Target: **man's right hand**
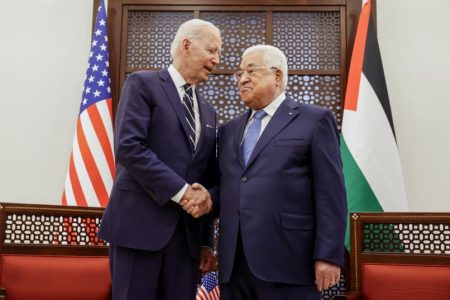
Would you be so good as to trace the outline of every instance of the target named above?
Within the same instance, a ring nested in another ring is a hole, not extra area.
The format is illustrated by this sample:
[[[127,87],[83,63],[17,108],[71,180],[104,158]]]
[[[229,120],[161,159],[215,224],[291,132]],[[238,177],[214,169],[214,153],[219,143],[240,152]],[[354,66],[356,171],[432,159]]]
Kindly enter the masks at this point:
[[[210,212],[212,208],[212,201],[209,192],[202,185],[198,183],[194,183],[193,186],[189,185],[180,202],[180,204],[185,211],[190,214],[195,218],[198,218]]]

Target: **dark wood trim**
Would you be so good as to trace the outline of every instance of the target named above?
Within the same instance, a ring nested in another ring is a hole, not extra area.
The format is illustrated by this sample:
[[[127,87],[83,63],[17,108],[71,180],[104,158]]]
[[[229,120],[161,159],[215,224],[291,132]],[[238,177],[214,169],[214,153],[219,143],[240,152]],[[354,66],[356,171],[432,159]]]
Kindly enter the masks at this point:
[[[121,40],[120,47],[121,45],[120,60],[119,87],[122,87],[124,83],[126,78],[126,74],[121,70],[126,70],[127,62],[127,40],[126,42],[127,36],[124,34],[128,32],[128,20],[129,6],[124,5],[126,6],[122,6],[122,17],[123,15],[122,21],[121,36]],[[118,92],[120,93],[120,89]],[[124,42],[121,41],[124,40]],[[116,100],[119,101],[119,99]]]
[[[307,75],[332,76],[341,75],[340,70],[289,70],[288,73],[290,75]],[[222,69],[218,70],[216,69],[210,74],[217,75],[231,75],[237,70],[233,69]],[[161,69],[153,68],[149,68],[145,69],[139,68],[127,68],[126,70],[126,74],[130,74],[137,71],[147,70],[151,70],[156,71]]]
[[[360,262],[361,239],[359,235],[361,231],[361,227],[360,222],[357,222],[358,218],[359,217],[355,214],[350,213],[350,218],[351,226],[350,230],[351,256],[351,275],[352,273],[351,280],[351,290],[360,290],[360,274],[358,271],[358,266]]]
[[[147,10],[156,11],[194,11],[198,10],[201,12],[215,11],[226,12],[236,12],[234,11],[242,12],[251,11],[262,12],[266,11],[281,12],[289,11],[302,12],[311,12],[318,11],[316,12],[329,11],[339,11],[341,7],[337,6],[283,6],[285,7],[267,6],[262,7],[260,6],[229,6],[231,5],[223,6],[198,6],[194,5],[178,6],[175,7],[167,5],[159,5],[148,4],[144,5],[123,5],[129,7],[129,10],[138,11],[149,11]]]
[[[93,32],[95,27],[95,23],[97,12],[100,2],[100,0],[93,0],[93,8],[92,25],[92,32]]]
[[[450,222],[450,213],[444,212],[413,212],[407,213],[391,212],[369,213],[364,213],[350,212],[350,216],[355,222],[359,221],[360,223],[364,222],[371,222],[375,221],[378,223],[398,223],[403,220],[409,223],[420,223],[426,221],[427,223],[431,223]]]
[[[273,35],[272,31],[273,25],[273,11],[269,10],[270,11],[266,11],[266,44],[270,44],[269,45],[273,44]]]
[[[36,246],[34,245],[17,245],[12,244],[8,245],[4,245],[2,255],[9,254],[19,255],[24,254],[48,255],[67,256],[108,256],[108,246],[81,246],[77,245],[75,246],[47,245],[49,246],[41,245]]]
[[[224,5],[249,6],[247,5],[264,6],[270,5],[277,6],[288,6],[293,5],[314,6],[345,5],[347,0],[193,0],[195,1],[187,0],[154,0],[151,4],[162,5],[169,5],[173,6],[184,5],[202,5],[209,6]],[[125,5],[132,4],[144,5],[148,4],[149,0],[124,0],[121,2]],[[121,1],[119,0],[109,0],[112,1]]]
[[[108,0],[108,11],[109,33],[108,33],[110,57],[110,67],[111,85],[113,108],[113,115],[115,116],[116,107],[119,101],[120,89],[121,87],[119,79],[120,79],[120,64],[119,66],[121,51],[121,31],[120,29],[122,25],[122,5],[120,0]]]
[[[360,256],[360,263],[380,264],[381,263],[393,264],[406,265],[411,264],[415,264],[420,261],[420,264],[435,265],[450,265],[450,256],[440,255],[419,255],[407,253],[363,253]]]
[[[346,7],[346,36],[347,38],[346,43],[347,53],[346,58],[347,64],[346,62],[347,72],[348,72],[355,39],[356,33],[357,28],[362,7],[361,0],[347,0]],[[344,75],[347,79],[348,73]],[[344,96],[345,98],[345,93]]]
[[[346,31],[346,9],[343,5],[340,9],[340,64],[341,68],[340,72],[341,78],[340,77],[341,83],[341,88],[340,95],[342,104],[340,109],[340,113],[342,114],[344,107],[345,95],[347,83],[347,54]]]
[[[0,210],[3,210],[5,212],[13,212],[32,213],[50,214],[56,212],[61,215],[65,215],[69,216],[75,211],[82,213],[78,215],[89,216],[94,216],[103,213],[104,209],[103,208],[89,207],[67,206],[54,205],[34,204],[8,203],[0,203]]]

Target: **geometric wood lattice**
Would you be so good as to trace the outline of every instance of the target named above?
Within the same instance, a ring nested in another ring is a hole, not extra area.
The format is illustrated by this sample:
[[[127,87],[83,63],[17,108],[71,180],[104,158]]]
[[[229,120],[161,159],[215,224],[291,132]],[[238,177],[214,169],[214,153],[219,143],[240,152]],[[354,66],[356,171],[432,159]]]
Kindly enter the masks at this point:
[[[238,116],[247,110],[240,98],[237,86],[232,75],[210,75],[208,81],[199,86],[199,91],[205,99],[215,107],[217,114],[217,124],[221,125],[229,121],[235,117]]]
[[[278,47],[285,53],[288,58],[288,65],[290,70],[298,69],[305,70],[340,70],[340,25],[339,12],[273,12],[273,45]]]
[[[439,254],[450,254],[450,224],[433,223],[364,223],[362,227],[362,252],[398,252],[416,254],[432,255]]]
[[[180,25],[193,17],[192,12],[159,12],[137,11],[129,11],[128,28],[127,53],[127,67],[137,69],[160,68],[165,68],[169,66],[171,61],[170,50],[172,40]]]
[[[239,66],[242,53],[247,47],[257,44],[272,44],[284,51],[288,59],[289,70],[287,94],[296,101],[321,106],[332,110],[339,125],[342,121],[342,67],[340,43],[343,34],[339,9],[335,8],[331,11],[274,11],[270,14],[266,11],[211,11],[201,8],[198,12],[198,17],[211,22],[221,29],[223,42],[222,55],[217,70],[210,77],[208,81],[198,87],[203,96],[216,108],[218,127],[226,123],[247,110],[240,99],[237,86],[231,75]],[[193,16],[194,11],[159,10],[153,11],[144,7],[138,8],[133,7],[127,12],[126,56],[126,75],[133,71],[145,69],[159,69],[169,66],[171,60],[169,50],[172,39],[179,25]]]
[[[341,85],[340,76],[298,75],[290,75],[288,78],[288,84],[286,94],[294,100],[299,102],[313,104],[330,109],[334,114],[339,125],[342,119],[341,90]],[[205,99],[215,107],[217,112],[217,121],[219,126],[226,123],[247,110],[240,98],[237,85],[231,75],[210,75],[209,80],[199,86],[199,92],[203,95]]]
[[[4,244],[20,244],[24,245],[28,244],[35,245],[82,245],[103,246],[107,245],[104,241],[98,238],[97,234],[101,219],[98,217],[63,216],[59,215],[19,214],[12,213],[6,215],[5,226],[5,233]]]
[[[308,75],[289,75],[288,80],[288,84],[286,94],[293,98],[295,100],[304,103],[313,104],[330,109],[334,114],[338,124],[341,124],[342,118],[341,81],[340,76],[330,76]]]
[[[223,42],[223,46],[220,59],[221,63],[218,65],[218,69],[238,69],[241,55],[245,49],[253,45],[266,43],[266,16],[264,12],[202,12],[200,15],[201,18],[212,23],[221,29],[221,33]]]

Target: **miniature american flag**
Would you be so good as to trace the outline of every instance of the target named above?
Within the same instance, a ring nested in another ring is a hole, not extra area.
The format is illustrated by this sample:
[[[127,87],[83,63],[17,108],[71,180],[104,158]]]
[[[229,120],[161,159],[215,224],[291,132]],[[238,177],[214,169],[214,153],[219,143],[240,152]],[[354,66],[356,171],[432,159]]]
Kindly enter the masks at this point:
[[[220,292],[218,283],[216,273],[212,272],[204,276],[202,280],[202,284],[198,290],[197,293],[196,300],[220,300]]]
[[[93,35],[89,60],[87,68],[84,86],[73,145],[73,149],[70,157],[69,168],[65,183],[65,187],[62,199],[62,205],[69,205],[99,207],[105,207],[108,201],[115,173],[115,167],[113,150],[112,101],[110,85],[109,64],[106,9],[102,0],[98,9]]]

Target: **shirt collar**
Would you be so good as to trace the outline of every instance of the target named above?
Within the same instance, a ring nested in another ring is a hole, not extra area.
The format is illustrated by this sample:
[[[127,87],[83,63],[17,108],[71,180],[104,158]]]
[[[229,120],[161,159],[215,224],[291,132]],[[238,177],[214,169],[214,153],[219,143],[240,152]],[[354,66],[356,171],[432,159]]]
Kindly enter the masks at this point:
[[[273,116],[278,108],[281,104],[286,98],[286,96],[284,92],[283,92],[269,104],[265,107],[263,109],[266,113],[268,116],[273,117]],[[252,110],[251,118],[252,118],[256,111],[254,110]]]
[[[174,83],[177,88],[178,89],[182,88],[184,91],[184,87],[183,87],[186,83],[185,79],[183,77],[173,65],[171,64],[168,69],[168,71]],[[192,85],[192,89],[194,93],[195,91],[195,85]]]

